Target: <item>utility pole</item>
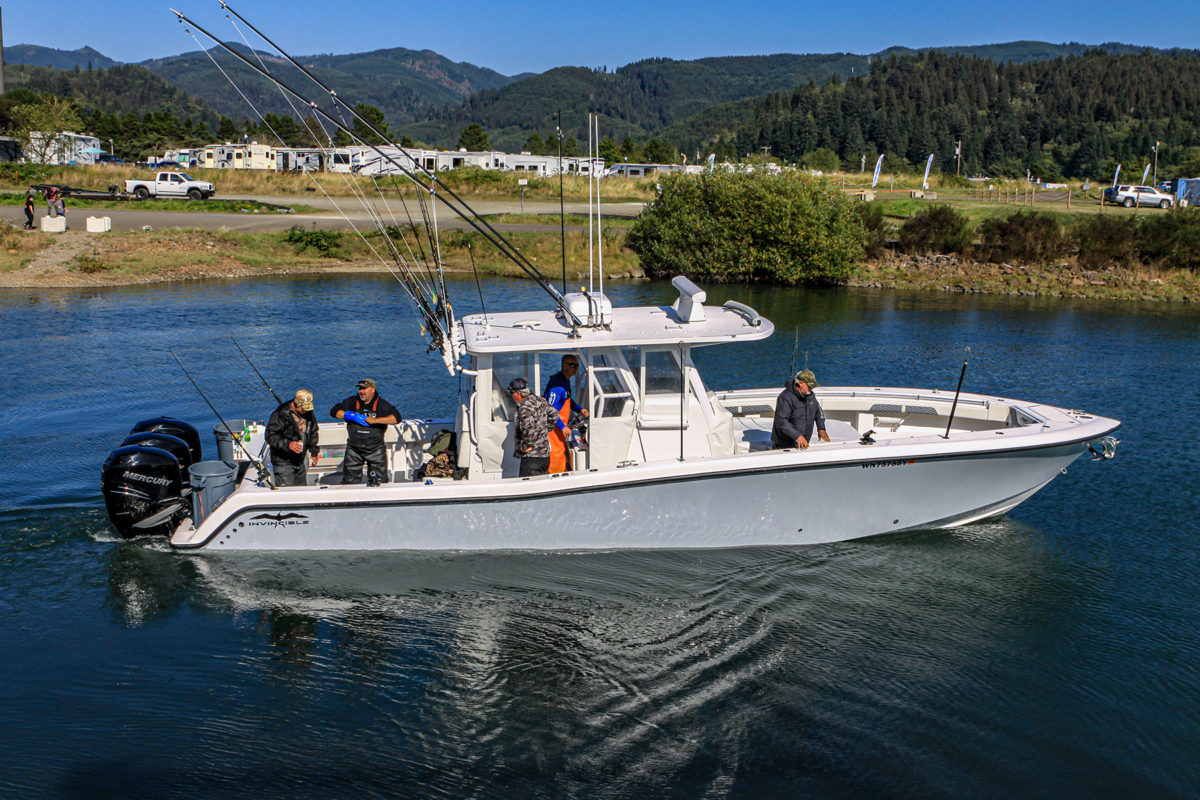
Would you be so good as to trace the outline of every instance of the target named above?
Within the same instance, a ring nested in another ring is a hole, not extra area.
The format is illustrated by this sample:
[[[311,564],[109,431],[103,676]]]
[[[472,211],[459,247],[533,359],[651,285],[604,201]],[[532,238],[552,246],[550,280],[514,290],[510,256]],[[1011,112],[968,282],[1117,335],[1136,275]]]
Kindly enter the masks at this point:
[[[958,140],[956,143],[955,157],[956,155],[956,176],[961,176],[961,149],[962,141]]]
[[[1153,183],[1157,188],[1157,168],[1158,152],[1160,143],[1157,139],[1153,148],[1154,155],[1153,178]]]

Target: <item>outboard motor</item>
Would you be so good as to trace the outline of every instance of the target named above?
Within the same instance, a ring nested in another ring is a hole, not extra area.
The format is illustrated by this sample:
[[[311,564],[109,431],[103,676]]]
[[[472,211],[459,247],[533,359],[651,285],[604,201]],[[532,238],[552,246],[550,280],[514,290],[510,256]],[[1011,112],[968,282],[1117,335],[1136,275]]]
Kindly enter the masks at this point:
[[[140,433],[159,433],[177,437],[187,443],[191,453],[190,463],[196,463],[202,460],[200,432],[194,427],[182,420],[170,417],[158,417],[144,420],[137,423],[130,432],[130,436]],[[185,477],[187,465],[184,465]],[[127,438],[126,443],[130,443]]]
[[[110,519],[120,534],[125,537],[148,535],[169,535],[189,511],[185,500],[186,472],[176,455],[166,449],[138,443],[120,447],[110,454],[102,469],[102,492]]]
[[[147,432],[132,433],[121,443],[121,447],[137,445],[165,450],[173,455],[179,463],[185,488],[190,481],[188,469],[194,461],[192,448],[180,437],[163,433]]]

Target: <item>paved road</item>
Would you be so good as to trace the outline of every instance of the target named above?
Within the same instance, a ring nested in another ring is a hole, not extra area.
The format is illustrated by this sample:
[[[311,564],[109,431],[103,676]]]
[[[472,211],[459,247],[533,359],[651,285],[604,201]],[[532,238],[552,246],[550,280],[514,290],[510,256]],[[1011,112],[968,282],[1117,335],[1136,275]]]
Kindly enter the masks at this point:
[[[68,203],[68,222],[73,230],[84,230],[87,216],[110,217],[114,231],[142,230],[146,225],[155,228],[195,228],[244,232],[281,231],[298,224],[324,230],[349,230],[352,223],[361,229],[369,229],[372,225],[370,214],[353,198],[328,198],[318,195],[306,195],[300,198],[271,196],[225,197],[221,199],[247,199],[279,205],[300,204],[320,209],[316,212],[287,214],[271,213],[225,213],[140,210],[134,202],[126,209],[89,209]],[[483,215],[521,212],[520,200],[482,200],[470,203],[477,213]],[[389,222],[406,223],[408,218],[401,201],[377,199],[372,206]],[[642,203],[614,203],[603,206],[605,216],[634,217],[642,210]],[[558,202],[528,202],[524,204],[525,214],[558,215]],[[467,228],[468,224],[439,204],[439,227],[444,229]],[[25,220],[21,207],[0,207],[0,218],[21,226]],[[556,226],[557,220],[549,219],[546,225],[497,225],[498,229],[510,231],[537,231]],[[566,202],[565,209],[568,214],[587,215],[587,202]],[[420,211],[410,197],[407,207],[415,220]],[[45,211],[44,205],[39,205],[36,219],[40,220]]]

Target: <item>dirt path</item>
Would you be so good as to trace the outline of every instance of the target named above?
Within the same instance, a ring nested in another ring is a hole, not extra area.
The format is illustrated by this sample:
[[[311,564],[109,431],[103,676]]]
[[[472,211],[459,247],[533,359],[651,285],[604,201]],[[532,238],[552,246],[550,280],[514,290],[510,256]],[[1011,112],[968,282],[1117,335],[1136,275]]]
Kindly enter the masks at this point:
[[[88,275],[70,272],[77,258],[93,243],[87,233],[82,231],[68,231],[61,234],[50,234],[56,237],[54,243],[36,255],[25,268],[3,275],[0,285],[10,286],[87,285],[95,283]]]

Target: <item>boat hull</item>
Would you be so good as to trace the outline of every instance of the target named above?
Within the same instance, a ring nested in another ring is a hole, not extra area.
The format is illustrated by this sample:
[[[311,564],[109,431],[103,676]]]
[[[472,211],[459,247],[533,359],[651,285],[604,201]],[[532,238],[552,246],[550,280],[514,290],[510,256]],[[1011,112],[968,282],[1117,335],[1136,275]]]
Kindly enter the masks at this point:
[[[644,465],[605,476],[574,474],[495,483],[493,487],[469,487],[451,482],[378,488],[344,487],[240,493],[206,535],[180,528],[171,543],[180,549],[238,550],[428,550],[705,548],[829,543],[912,529],[950,527],[1005,513],[1044,486],[1087,449],[1088,441],[1074,441],[1015,450],[937,456],[884,458],[865,449],[862,459],[822,462],[814,451],[780,454],[731,469],[727,459],[714,459],[712,464]]]

